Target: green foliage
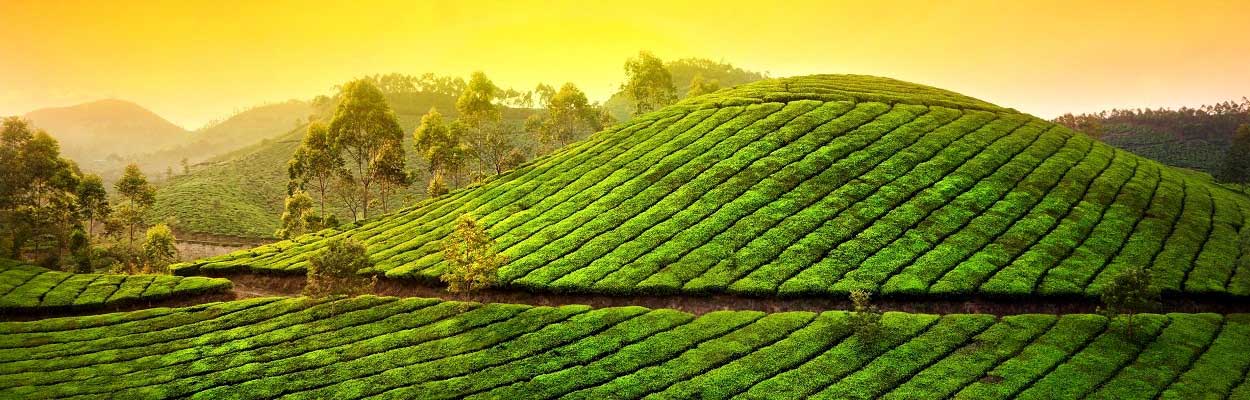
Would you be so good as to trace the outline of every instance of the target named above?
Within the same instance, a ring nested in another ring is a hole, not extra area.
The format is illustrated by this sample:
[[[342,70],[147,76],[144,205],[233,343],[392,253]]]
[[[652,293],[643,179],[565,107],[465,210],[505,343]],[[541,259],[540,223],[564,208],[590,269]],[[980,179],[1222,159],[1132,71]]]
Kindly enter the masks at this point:
[[[590,134],[600,130],[609,123],[605,119],[606,115],[600,107],[591,104],[583,93],[571,83],[565,83],[558,92],[543,95],[542,104],[546,114],[535,115],[526,120],[526,131],[537,138],[547,150],[563,147],[569,143],[581,139]]]
[[[662,61],[649,52],[643,51],[636,58],[632,58],[626,61],[625,66],[626,82],[622,84],[621,90],[634,104],[634,115],[638,115],[653,111],[673,103],[677,100],[676,90],[671,73],[666,69]]]
[[[0,397],[46,397],[363,398],[592,398],[877,398],[888,399],[947,398],[970,399],[1051,398],[1223,398],[1244,389],[1243,372],[1250,367],[1250,319],[1247,315],[1179,314],[1143,316],[1143,339],[1134,340],[1105,331],[1109,320],[1098,315],[944,315],[885,313],[881,323],[894,333],[883,345],[865,348],[850,327],[847,313],[720,311],[697,316],[676,311],[626,307],[594,309],[584,306],[549,307],[448,302],[430,299],[363,296],[348,299],[262,298],[177,309],[155,310],[0,324]]]
[[[365,79],[347,83],[342,90],[342,96],[327,130],[331,147],[344,161],[346,171],[341,176],[343,196],[350,209],[359,211],[359,217],[353,211],[353,218],[369,218],[370,197],[376,185],[388,185],[386,178],[379,182],[378,175],[391,176],[378,170],[403,170],[402,144],[403,134],[397,118],[382,92]],[[380,157],[387,148],[392,152],[398,152],[399,156]]]
[[[1250,184],[1250,123],[1242,123],[1237,129],[1233,136],[1224,162],[1224,166],[1220,177],[1222,181],[1243,185],[1243,192],[1245,192],[1245,185]]]
[[[1069,121],[1080,121],[1087,125],[1101,125],[1103,133],[1100,139],[1112,145],[1168,165],[1192,169],[1208,173],[1222,179],[1225,163],[1225,155],[1229,152],[1236,129],[1242,124],[1250,124],[1250,99],[1242,98],[1239,102],[1227,101],[1193,108],[1183,107],[1176,109],[1116,109],[1095,113],[1072,116]]]
[[[176,240],[171,230],[167,225],[162,223],[151,227],[147,230],[145,240],[143,244],[143,251],[145,263],[145,272],[165,273],[168,266],[178,260],[178,250],[175,245]]]
[[[1158,289],[1152,286],[1150,272],[1142,267],[1138,266],[1125,269],[1103,288],[1101,298],[1104,305],[1103,311],[1110,317],[1120,314],[1127,314],[1126,322],[1128,335],[1133,336],[1133,318],[1135,314],[1152,310],[1160,306],[1160,295]]]
[[[312,198],[306,193],[298,190],[285,199],[284,210],[281,216],[282,226],[274,235],[284,239],[288,239],[312,231],[320,230],[321,226],[316,219],[318,218],[314,213],[314,206]],[[314,222],[311,226],[308,222]]]
[[[26,253],[41,259],[46,266],[57,267],[61,264],[60,255],[70,248],[70,235],[80,224],[80,205],[77,198],[81,178],[76,164],[61,157],[59,144],[45,131],[32,129],[28,121],[15,117],[9,117],[0,122],[0,170],[4,171],[0,179],[0,245],[4,245],[3,254],[17,259]]]
[[[364,245],[357,241],[350,239],[334,240],[327,248],[315,256],[310,258],[306,284],[303,291],[305,296],[316,297],[323,297],[341,295],[353,296],[370,292],[377,280],[357,275],[358,271],[367,270],[373,265],[366,253]]]
[[[699,96],[605,130],[502,175],[420,203],[393,215],[256,249],[186,264],[190,270],[298,273],[306,268],[306,259],[335,237],[353,237],[365,243],[376,264],[370,272],[393,278],[436,280],[449,266],[442,249],[460,215],[472,213],[508,261],[498,269],[500,286],[538,291],[624,294],[727,293],[760,296],[846,296],[855,289],[883,296],[1020,297],[1040,295],[1097,298],[1118,273],[1133,265],[1148,267],[1160,291],[1233,296],[1250,296],[1250,273],[1245,272],[1250,199],[1196,175],[1120,151],[1056,124],[941,89],[883,78],[838,74],[761,81]]]
[[[871,294],[862,290],[854,290],[850,292],[850,299],[853,305],[853,310],[850,316],[849,321],[855,333],[867,343],[876,343],[882,333],[882,328],[881,321],[882,315],[879,309],[871,303]]]
[[[76,274],[50,270],[7,259],[0,259],[0,313],[7,311],[39,311],[99,309],[141,300],[152,301],[208,294],[226,293],[231,289],[231,282],[220,278],[129,275]],[[96,255],[91,260],[100,259]]]
[[[693,97],[711,93],[720,89],[720,84],[718,80],[714,79],[705,79],[702,74],[696,74],[691,80],[689,86],[686,91],[686,97]]]
[[[498,267],[507,262],[507,256],[497,253],[495,242],[471,215],[465,214],[457,218],[455,230],[446,240],[442,251],[448,263],[448,269],[440,275],[440,280],[448,285],[448,292],[456,294],[471,294],[495,285],[498,279]]]

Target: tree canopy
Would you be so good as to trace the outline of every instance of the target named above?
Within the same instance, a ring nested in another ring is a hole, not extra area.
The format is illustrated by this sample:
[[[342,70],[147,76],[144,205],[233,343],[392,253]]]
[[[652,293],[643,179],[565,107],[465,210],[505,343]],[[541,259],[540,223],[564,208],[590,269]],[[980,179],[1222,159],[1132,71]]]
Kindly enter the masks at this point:
[[[649,52],[643,51],[637,57],[627,60],[625,64],[626,81],[621,87],[622,92],[634,103],[634,114],[637,115],[652,111],[673,103],[678,99],[672,76],[661,60]]]

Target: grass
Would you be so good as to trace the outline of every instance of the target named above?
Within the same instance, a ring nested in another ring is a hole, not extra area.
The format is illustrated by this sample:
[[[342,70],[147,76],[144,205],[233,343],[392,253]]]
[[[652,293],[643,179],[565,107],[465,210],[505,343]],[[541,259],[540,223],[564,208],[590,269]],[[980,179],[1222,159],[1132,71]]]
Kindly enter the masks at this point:
[[[761,81],[696,97],[609,129],[493,179],[348,228],[325,231],[253,249],[177,265],[178,273],[249,271],[301,274],[308,258],[333,237],[352,237],[365,243],[376,266],[367,271],[392,278],[434,280],[444,271],[440,245],[458,215],[468,213],[478,218],[511,261],[499,271],[504,287],[543,291],[631,294],[730,293],[763,296],[843,296],[857,288],[888,295],[1093,297],[1118,272],[1132,265],[1148,265],[1166,293],[1250,296],[1247,215],[1250,199],[1187,170],[1175,169],[1114,148],[1047,121],[941,89],[884,78],[849,75],[822,75]]]
[[[806,396],[821,398],[1218,398],[1244,390],[1249,360],[1234,355],[1250,351],[1250,318],[1245,314],[1141,314],[1135,337],[1125,336],[1122,321],[1091,315],[944,315],[885,313],[883,335],[871,338],[852,333],[847,313],[720,311],[698,316],[675,311],[625,307],[595,309],[583,306],[542,307],[364,296],[351,299],[263,298],[176,309],[162,308],[125,313],[0,324],[0,397],[245,398],[642,398],[783,398]]]
[[[0,311],[31,311],[100,308],[142,301],[153,301],[215,293],[223,293],[230,290],[231,284],[228,280],[219,278],[187,277],[164,275],[132,275],[76,274],[50,270],[7,259],[0,259]]]

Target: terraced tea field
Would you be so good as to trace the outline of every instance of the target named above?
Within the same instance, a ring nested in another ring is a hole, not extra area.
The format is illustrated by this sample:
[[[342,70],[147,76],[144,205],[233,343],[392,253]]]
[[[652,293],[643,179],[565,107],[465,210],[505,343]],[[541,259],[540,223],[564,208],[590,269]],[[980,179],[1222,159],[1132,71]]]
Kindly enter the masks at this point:
[[[1178,314],[1138,316],[1135,337],[1125,336],[1121,321],[1093,315],[1022,315],[999,318],[985,315],[884,314],[884,335],[872,340],[852,332],[845,311],[771,313],[726,310],[697,316],[676,311],[626,307],[596,309],[584,306],[542,307],[364,296],[351,299],[324,300],[264,298],[177,309],[161,308],[97,316],[0,323],[0,398],[338,398],[800,398],[965,398],[970,399],[1169,398],[1246,398],[1250,393],[1245,375],[1250,366],[1250,315]]]
[[[303,273],[307,258],[335,237],[353,237],[366,243],[376,268],[366,271],[392,278],[434,281],[444,268],[441,245],[459,214],[470,214],[481,220],[510,262],[499,271],[504,287],[541,291],[625,294],[691,294],[726,293],[759,296],[842,296],[856,288],[888,295],[1091,297],[1127,266],[1148,265],[1157,285],[1170,294],[1241,296],[1250,295],[1250,199],[1177,170],[1106,145],[1047,121],[948,91],[885,78],[844,75],[822,75],[761,81],[690,99],[613,128],[484,183],[340,230],[329,230],[249,250],[175,266],[178,274],[245,272]]]
[[[230,292],[231,284],[227,279],[198,277],[183,277],[164,275],[136,275],[76,274],[50,270],[7,259],[0,259],[0,313],[101,308],[136,303],[179,298],[184,299],[199,295]]]

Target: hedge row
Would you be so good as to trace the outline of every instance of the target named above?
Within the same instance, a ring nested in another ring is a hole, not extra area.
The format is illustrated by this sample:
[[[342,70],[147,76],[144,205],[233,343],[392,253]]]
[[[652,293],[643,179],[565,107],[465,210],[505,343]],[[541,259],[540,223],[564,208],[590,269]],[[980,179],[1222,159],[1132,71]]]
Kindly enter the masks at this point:
[[[852,329],[846,311],[773,313],[721,311],[698,316],[674,311],[627,307],[594,309],[583,306],[541,307],[363,296],[352,299],[256,299],[195,307],[0,324],[0,398],[82,397],[153,398],[643,398],[977,398],[1222,398],[1250,391],[1246,379],[1250,358],[1238,356],[1250,350],[1250,315],[1178,314],[1136,316],[1133,337],[1127,335],[1123,318],[1111,320],[1095,315],[944,315],[885,313],[880,335],[863,336]]]
[[[141,301],[151,301],[216,293],[224,293],[230,290],[231,284],[228,280],[219,278],[189,277],[162,275],[133,275],[77,274],[50,270],[9,259],[0,259],[0,310],[23,311],[97,308]]]

